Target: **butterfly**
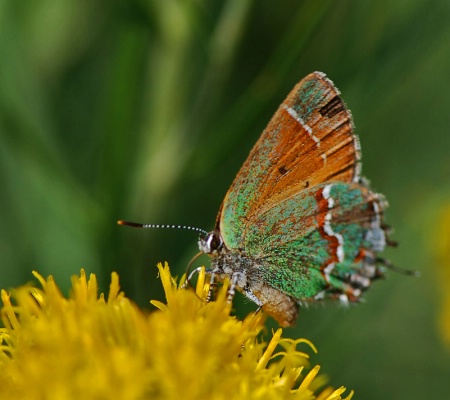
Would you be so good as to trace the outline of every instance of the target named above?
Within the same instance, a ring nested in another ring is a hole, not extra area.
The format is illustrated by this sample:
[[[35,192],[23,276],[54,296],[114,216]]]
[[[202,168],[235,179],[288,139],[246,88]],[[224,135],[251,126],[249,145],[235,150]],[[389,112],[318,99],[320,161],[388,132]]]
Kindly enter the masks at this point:
[[[293,325],[296,321],[300,305],[319,301],[327,298],[338,299],[342,302],[357,302],[375,279],[384,275],[377,254],[393,242],[388,239],[387,228],[383,222],[383,212],[387,205],[383,195],[371,191],[367,182],[361,175],[361,152],[358,137],[354,135],[352,117],[334,84],[320,71],[308,75],[297,84],[279,107],[253,148],[230,187],[220,208],[213,231],[199,239],[199,249],[211,258],[210,273],[214,282],[229,278],[231,282],[230,291],[239,290],[283,326]]]

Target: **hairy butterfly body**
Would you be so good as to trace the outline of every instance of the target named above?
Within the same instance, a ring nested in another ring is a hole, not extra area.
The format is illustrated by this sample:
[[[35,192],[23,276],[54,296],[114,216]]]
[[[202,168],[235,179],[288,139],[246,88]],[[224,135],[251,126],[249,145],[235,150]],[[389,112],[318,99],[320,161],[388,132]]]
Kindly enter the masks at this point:
[[[227,193],[218,214],[214,231],[199,240],[200,250],[211,256],[210,272],[214,279],[230,278],[232,285],[243,293],[284,326],[294,325],[300,304],[331,298],[356,302],[374,279],[383,275],[377,264],[377,254],[389,243],[382,220],[386,203],[382,195],[372,192],[360,174],[360,147],[358,139],[353,133],[352,118],[333,83],[322,73],[314,72],[298,83],[278,109],[250,153]]]

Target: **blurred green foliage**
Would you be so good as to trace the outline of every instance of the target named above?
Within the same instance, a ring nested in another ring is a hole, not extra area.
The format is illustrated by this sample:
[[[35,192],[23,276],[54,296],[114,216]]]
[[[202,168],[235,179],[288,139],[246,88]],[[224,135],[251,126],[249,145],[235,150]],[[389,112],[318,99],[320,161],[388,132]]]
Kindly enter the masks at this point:
[[[333,306],[302,310],[296,328],[286,333],[311,339],[320,350],[316,360],[336,383],[355,389],[357,399],[445,398],[448,394],[450,354],[442,349],[436,319],[440,301],[436,288],[435,225],[440,209],[450,202],[450,114],[447,109],[450,102],[450,5],[449,1],[403,0],[399,1],[315,0],[289,1],[121,0],[4,0],[0,2],[0,287],[9,288],[30,280],[32,268],[65,282],[82,267],[98,274],[104,286],[112,270],[119,271],[125,293],[142,305],[161,296],[155,264],[166,259],[180,275],[196,250],[197,235],[189,231],[137,230],[116,226],[116,219],[192,225],[211,230],[224,193],[271,115],[295,83],[312,70],[323,70],[336,83],[353,113],[363,150],[364,172],[371,179],[373,187],[387,196],[391,205],[387,218],[401,247],[386,254],[395,264],[420,270],[423,274],[418,280],[390,272],[388,281],[376,284],[363,305],[346,310]]]

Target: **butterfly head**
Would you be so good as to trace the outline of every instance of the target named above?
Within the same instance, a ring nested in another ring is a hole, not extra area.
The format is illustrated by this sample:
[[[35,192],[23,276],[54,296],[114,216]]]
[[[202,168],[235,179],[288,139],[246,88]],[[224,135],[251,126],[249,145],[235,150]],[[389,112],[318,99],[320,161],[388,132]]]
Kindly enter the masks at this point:
[[[218,230],[208,233],[205,237],[201,237],[198,242],[199,247],[200,251],[206,254],[214,255],[219,253],[223,246],[223,240]]]

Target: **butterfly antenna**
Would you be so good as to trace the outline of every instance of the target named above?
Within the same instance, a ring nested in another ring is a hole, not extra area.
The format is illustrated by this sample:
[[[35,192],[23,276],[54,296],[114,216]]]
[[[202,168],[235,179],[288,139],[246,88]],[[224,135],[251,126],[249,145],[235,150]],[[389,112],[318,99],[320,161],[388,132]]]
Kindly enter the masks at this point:
[[[195,231],[199,232],[206,236],[208,232],[202,229],[195,227],[190,226],[174,225],[170,225],[150,224],[146,224],[133,222],[121,220],[117,221],[118,225],[140,228],[153,228],[157,229],[161,228],[168,229],[183,229]]]
[[[174,225],[147,224],[121,220],[116,221],[119,225],[132,227],[139,228],[153,228],[157,229],[161,228],[170,229],[183,229],[195,231],[207,236],[208,232],[202,229],[195,227],[190,226]],[[186,289],[188,285],[193,289],[195,289],[192,284],[191,281],[194,275],[198,273],[202,267],[199,267],[190,272],[190,270],[195,260],[203,254],[203,252],[199,252],[191,259],[187,266],[186,273],[186,280],[180,288]]]

